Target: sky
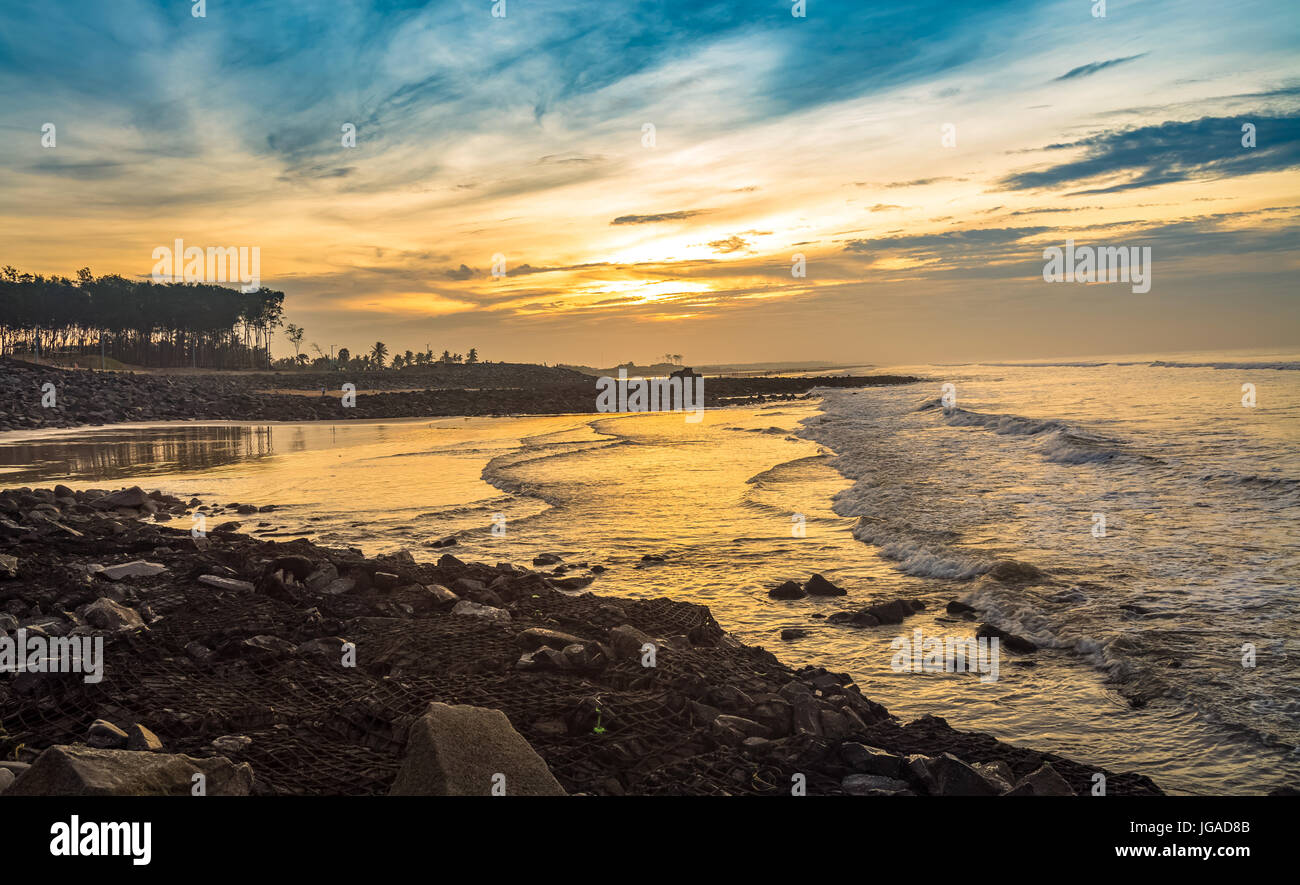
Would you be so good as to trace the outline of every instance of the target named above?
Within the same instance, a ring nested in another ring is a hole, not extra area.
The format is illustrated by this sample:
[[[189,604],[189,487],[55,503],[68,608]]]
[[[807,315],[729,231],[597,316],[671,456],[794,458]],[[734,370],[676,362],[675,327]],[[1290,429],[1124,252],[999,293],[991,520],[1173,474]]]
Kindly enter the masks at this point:
[[[1293,0],[1111,0],[1100,17],[1096,0],[845,2],[764,2],[504,0],[420,3],[403,0],[208,0],[197,18],[192,0],[22,1],[0,5],[0,262],[33,273],[150,276],[159,245],[260,248],[262,284],[286,292],[284,321],[304,326],[308,345],[466,352],[474,346],[484,359],[601,365],[681,353],[687,364],[781,361],[896,364],[1300,346],[1300,10]],[[1151,249],[1151,286],[1044,281],[1044,249],[1065,244]],[[55,145],[42,144],[45,124],[54,123]],[[276,355],[294,352],[281,335]]]

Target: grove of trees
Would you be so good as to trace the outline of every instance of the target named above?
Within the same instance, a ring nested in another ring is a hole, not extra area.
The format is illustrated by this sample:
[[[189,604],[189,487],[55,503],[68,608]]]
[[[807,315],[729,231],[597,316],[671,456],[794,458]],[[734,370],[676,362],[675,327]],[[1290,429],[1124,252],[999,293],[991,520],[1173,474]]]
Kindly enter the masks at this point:
[[[263,287],[251,293],[209,283],[157,283],[109,275],[95,278],[87,267],[78,271],[75,278],[35,275],[7,266],[0,270],[0,355],[84,357],[84,364],[93,366],[101,353],[122,363],[146,367],[194,366],[221,369],[266,368],[272,331],[281,323],[284,293]]]

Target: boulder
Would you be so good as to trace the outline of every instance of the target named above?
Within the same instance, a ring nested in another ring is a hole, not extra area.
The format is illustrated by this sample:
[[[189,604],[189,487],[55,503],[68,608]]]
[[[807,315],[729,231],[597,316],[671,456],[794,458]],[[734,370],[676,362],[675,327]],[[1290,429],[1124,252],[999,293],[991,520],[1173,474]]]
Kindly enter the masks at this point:
[[[192,795],[194,774],[204,774],[206,795],[245,796],[251,792],[253,773],[248,764],[235,765],[223,757],[197,758],[181,755],[111,749],[99,749],[78,745],[58,745],[46,749],[29,768],[20,775],[6,792],[6,796]]]
[[[160,752],[165,748],[157,735],[143,725],[135,723],[127,731],[127,749],[135,751]]]
[[[99,576],[111,581],[116,581],[130,577],[146,577],[156,575],[166,571],[166,567],[157,563],[152,563],[142,560],[137,560],[129,562],[105,567],[96,572]]]
[[[583,642],[580,638],[558,631],[537,627],[533,627],[523,631],[516,636],[516,644],[525,651],[530,651],[544,646],[561,650],[570,645]]]
[[[503,782],[504,794],[510,796],[566,795],[542,759],[516,731],[501,711],[479,707],[431,703],[424,714],[411,725],[404,759],[389,795],[490,796],[494,786]]]
[[[19,561],[17,557],[5,554],[0,554],[0,579],[13,579],[18,577]]]
[[[151,501],[148,495],[138,485],[130,488],[108,494],[92,502],[92,506],[102,509],[131,508],[140,508]]]
[[[609,633],[609,640],[617,660],[622,660],[639,657],[642,653],[643,646],[648,643],[654,644],[654,640],[649,636],[636,628],[626,624],[611,629]]]
[[[872,774],[850,774],[842,779],[841,788],[849,795],[855,796],[911,794],[909,785],[906,781],[890,777]]]
[[[847,591],[835,585],[819,574],[813,574],[810,579],[806,582],[803,589],[808,595],[817,596],[842,596],[847,595]]]
[[[808,594],[800,585],[793,581],[787,581],[768,591],[768,595],[772,598],[777,599],[789,600],[805,598]]]
[[[299,582],[305,582],[316,570],[316,564],[306,556],[296,555],[285,555],[272,560],[266,567],[264,574],[271,574],[277,571],[282,571],[286,574],[291,575]]]
[[[253,584],[249,582],[215,575],[203,575],[198,578],[199,583],[221,590],[240,592],[252,592],[255,588]]]
[[[1012,634],[993,625],[985,623],[980,626],[976,632],[976,637],[987,638],[998,638],[1002,646],[1012,651],[1025,653],[1037,651],[1037,645],[1028,639]]]
[[[126,732],[106,720],[96,719],[90,726],[87,733],[86,742],[91,747],[103,749],[117,749],[126,748],[128,741],[128,736]]]
[[[106,597],[102,597],[85,607],[82,615],[86,622],[97,629],[112,632],[126,631],[144,628],[145,624],[137,612]]]
[[[500,623],[509,623],[511,619],[510,613],[503,609],[484,605],[468,600],[461,600],[455,604],[450,614],[474,617]]]
[[[1047,762],[1021,780],[1005,795],[1014,796],[1075,796],[1075,792],[1068,782]]]
[[[840,753],[846,764],[858,772],[890,778],[901,778],[903,774],[904,758],[878,748],[854,742],[846,742],[840,746]]]
[[[927,783],[933,795],[948,796],[991,796],[1000,794],[999,787],[971,766],[949,753],[944,753],[940,756],[928,758],[924,764],[929,776]]]

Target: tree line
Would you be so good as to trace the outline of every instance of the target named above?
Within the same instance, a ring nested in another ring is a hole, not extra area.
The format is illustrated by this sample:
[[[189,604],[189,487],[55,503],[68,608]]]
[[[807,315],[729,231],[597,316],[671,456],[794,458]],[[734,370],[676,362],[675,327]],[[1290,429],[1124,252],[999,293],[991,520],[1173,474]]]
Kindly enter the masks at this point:
[[[316,370],[341,369],[366,370],[389,368],[397,369],[445,364],[477,364],[480,360],[476,347],[471,349],[464,355],[444,350],[441,357],[436,357],[431,348],[423,352],[408,350],[401,354],[394,354],[389,364],[389,348],[384,342],[378,341],[365,352],[354,354],[346,347],[340,348],[336,354],[327,356],[319,345],[314,343],[308,345],[316,355],[315,359],[301,351],[306,331],[300,326],[291,323],[286,325],[283,333],[295,349],[295,357],[275,360],[274,367],[278,369],[308,368]]]
[[[0,354],[16,356],[84,358],[86,365],[95,365],[100,354],[123,363],[147,367],[263,368],[269,366],[269,347],[273,330],[281,324],[284,293],[263,287],[252,293],[207,283],[157,283],[114,275],[95,277],[87,267],[77,271],[76,278],[35,275],[6,266],[0,270]]]

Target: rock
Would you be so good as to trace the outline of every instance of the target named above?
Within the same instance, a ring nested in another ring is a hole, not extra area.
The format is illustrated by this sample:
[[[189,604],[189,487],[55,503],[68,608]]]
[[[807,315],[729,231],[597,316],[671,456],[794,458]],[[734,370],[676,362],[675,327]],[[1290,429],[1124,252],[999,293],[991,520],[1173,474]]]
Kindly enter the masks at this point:
[[[1041,767],[1020,780],[1006,795],[1011,796],[1072,796],[1076,795],[1073,789],[1049,763],[1044,763]]]
[[[1000,794],[997,785],[991,782],[971,766],[949,753],[945,753],[939,756],[930,758],[925,764],[933,784],[931,791],[933,795],[950,796],[990,796]]]
[[[18,577],[19,571],[19,561],[17,557],[5,554],[0,554],[0,579],[14,579]]]
[[[129,562],[105,567],[96,572],[99,576],[111,581],[116,581],[130,577],[148,577],[167,571],[166,567],[157,563],[153,563],[142,560],[136,560]]]
[[[800,628],[785,628],[781,630],[780,637],[781,640],[790,641],[805,637],[809,634],[807,630]]]
[[[326,584],[320,591],[323,595],[340,595],[348,593],[355,589],[357,585],[356,581],[350,577],[337,577]]]
[[[1000,640],[1001,645],[1012,651],[1025,653],[1037,651],[1038,646],[1031,641],[1015,635],[989,624],[985,623],[980,626],[976,632],[976,637],[988,638],[995,637]]]
[[[338,666],[342,664],[346,646],[350,644],[345,638],[335,636],[312,639],[299,645],[293,651],[294,656],[311,658],[329,666]]]
[[[768,728],[757,722],[743,717],[727,714],[721,714],[713,720],[712,725],[715,730],[722,729],[737,732],[745,737],[753,737],[768,738],[772,735]]]
[[[910,786],[906,781],[891,777],[872,774],[852,774],[843,778],[841,782],[842,789],[849,795],[857,796],[880,795],[897,795],[901,793],[910,793]]]
[[[236,532],[242,525],[242,523],[238,521],[229,521],[217,525],[211,530],[215,533],[226,532]]]
[[[12,784],[16,778],[15,774],[11,771],[7,769],[0,769],[0,795],[3,795]]]
[[[87,733],[86,742],[90,747],[102,749],[117,749],[126,748],[128,743],[128,736],[126,732],[106,720],[96,719],[90,726]]]
[[[511,619],[510,613],[506,610],[490,606],[481,605],[470,600],[460,600],[451,610],[451,614],[480,618],[500,623],[509,623]]]
[[[537,566],[554,565],[562,562],[562,557],[554,553],[545,553],[537,555],[533,560],[533,565]]]
[[[138,485],[130,488],[111,493],[93,501],[92,506],[102,509],[131,508],[139,508],[152,501],[148,496]]]
[[[905,618],[924,608],[923,604],[916,600],[906,600],[900,599],[868,607],[863,611],[872,616],[881,624],[895,624],[902,623]]]
[[[1045,577],[1043,572],[1035,566],[1013,560],[998,560],[987,573],[991,578],[1004,583],[1026,583],[1040,580]]]
[[[631,658],[640,658],[643,646],[648,643],[654,644],[654,640],[646,634],[632,626],[624,624],[610,630],[609,638],[616,660],[623,660]]]
[[[236,765],[221,757],[197,759],[182,755],[59,745],[46,749],[29,768],[19,776],[6,792],[6,796],[192,795],[194,773],[204,774],[206,794],[210,796],[247,796],[251,790],[254,774],[248,764]]]
[[[213,659],[214,653],[211,649],[196,641],[191,641],[185,647],[185,652],[192,658],[201,663],[205,663]]]
[[[433,540],[426,542],[426,546],[434,548],[442,548],[458,544],[455,536],[447,536],[439,540]]]
[[[288,657],[294,653],[295,647],[292,642],[270,635],[257,635],[243,640],[233,639],[223,642],[215,651],[215,659],[222,660],[273,658]]]
[[[899,778],[903,776],[904,758],[878,748],[854,742],[846,742],[840,746],[840,753],[846,764],[858,772],[890,778]]]
[[[272,574],[276,571],[282,571],[286,574],[291,575],[299,582],[306,582],[311,575],[316,571],[316,564],[306,556],[296,555],[288,555],[278,557],[270,562],[265,569],[264,574]]]
[[[516,663],[516,668],[525,671],[555,671],[572,669],[572,665],[563,651],[547,647],[541,647],[532,651],[524,652]]]
[[[137,612],[106,597],[102,597],[85,607],[82,615],[88,624],[103,631],[118,632],[145,628],[145,624]]]
[[[424,585],[424,589],[433,597],[433,604],[435,608],[440,609],[450,608],[460,601],[460,597],[448,588],[440,584]]]
[[[151,730],[136,722],[127,731],[128,740],[127,745],[128,750],[137,751],[160,752],[164,749],[162,742]]]
[[[199,583],[221,590],[239,592],[252,592],[255,588],[253,584],[249,582],[215,575],[203,575],[198,578]]]
[[[972,767],[992,783],[999,788],[1001,794],[1006,794],[1012,787],[1016,780],[1014,773],[1007,762],[1000,760],[995,760],[994,762],[980,763],[975,763]]]
[[[396,574],[387,572],[376,571],[373,576],[373,582],[375,587],[380,590],[391,590],[398,586],[401,580],[400,576]]]
[[[236,754],[242,752],[253,743],[253,739],[244,735],[226,735],[215,739],[211,742],[211,746],[223,754]]]
[[[786,581],[769,591],[769,597],[776,599],[792,600],[805,598],[808,594],[800,585],[793,581]]]
[[[813,574],[811,578],[806,582],[803,588],[808,595],[817,596],[842,596],[847,595],[847,591],[833,584],[829,581],[819,574]]]
[[[516,636],[516,644],[527,652],[543,646],[561,650],[570,645],[583,642],[579,638],[563,632],[536,627],[532,627],[523,631]]]
[[[480,594],[487,591],[487,587],[482,581],[466,578],[458,578],[451,585],[451,590],[463,598],[474,594]]]
[[[495,785],[509,796],[550,796],[567,795],[541,758],[515,730],[502,712],[479,707],[431,703],[424,714],[411,725],[404,759],[389,795],[490,796]]]
[[[828,623],[837,624],[845,623],[857,627],[870,627],[879,625],[881,621],[867,610],[849,611],[834,612],[826,618]]]
[[[968,604],[955,600],[948,602],[946,609],[947,613],[955,615],[961,615],[974,614],[977,610]]]

